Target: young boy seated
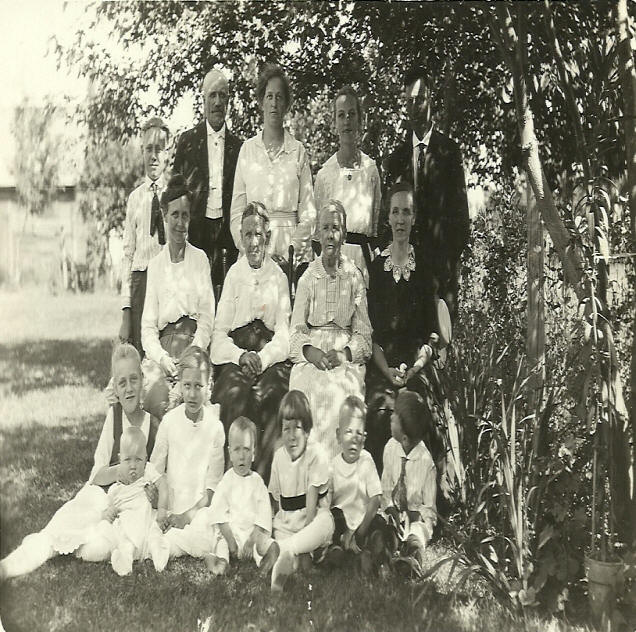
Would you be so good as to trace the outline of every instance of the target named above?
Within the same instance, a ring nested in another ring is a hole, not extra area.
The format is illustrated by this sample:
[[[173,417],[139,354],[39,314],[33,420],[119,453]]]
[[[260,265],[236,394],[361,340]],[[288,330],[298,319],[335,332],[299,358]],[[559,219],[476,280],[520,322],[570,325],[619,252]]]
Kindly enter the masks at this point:
[[[254,459],[257,434],[256,425],[246,417],[239,417],[231,423],[228,434],[229,456],[232,466],[224,475],[215,492],[210,507],[206,510],[217,533],[217,539],[215,551],[204,558],[209,569],[216,575],[222,575],[226,571],[230,558],[253,559],[258,566],[262,566],[264,572],[270,569],[278,552],[278,546],[271,537],[272,525],[272,514],[268,491],[260,475],[251,469]]]
[[[380,507],[382,488],[372,456],[363,448],[366,435],[365,427],[366,408],[363,402],[356,396],[348,396],[339,409],[339,425],[335,432],[342,452],[332,460],[330,478],[331,512],[334,519],[335,529],[328,557],[333,562],[337,562],[343,551],[349,551],[358,554],[364,551],[366,554],[361,559],[364,571],[369,559],[369,549],[377,555],[383,550],[383,536],[386,526],[384,519],[377,513]]]
[[[396,398],[391,420],[391,437],[384,448],[383,457],[382,491],[382,504],[385,514],[397,528],[403,543],[402,556],[399,570],[409,573],[421,571],[422,553],[431,539],[437,518],[436,505],[436,468],[430,453],[422,440],[426,427],[433,424],[432,416],[425,402],[417,393],[409,391],[401,391]]]
[[[112,522],[112,528],[106,527],[112,541],[111,564],[116,573],[123,576],[132,572],[133,560],[145,558],[149,554],[157,571],[163,571],[168,561],[169,546],[162,533],[157,521],[162,520],[162,511],[167,504],[168,494],[165,478],[159,474],[152,464],[147,463],[146,446],[146,438],[140,428],[131,426],[122,431],[120,447],[120,462],[118,466],[118,482],[111,485],[107,493],[108,505],[103,514],[104,521]],[[159,509],[156,521],[144,487],[149,484],[154,484],[158,490],[158,503]]]

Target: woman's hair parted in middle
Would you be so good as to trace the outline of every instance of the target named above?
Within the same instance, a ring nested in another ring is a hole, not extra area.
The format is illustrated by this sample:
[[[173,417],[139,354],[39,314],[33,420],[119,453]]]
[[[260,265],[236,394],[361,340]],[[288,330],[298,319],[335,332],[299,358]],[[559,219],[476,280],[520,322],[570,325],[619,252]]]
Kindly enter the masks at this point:
[[[187,199],[189,208],[191,205],[192,199],[192,195],[187,183],[186,178],[181,174],[178,173],[171,176],[161,197],[160,203],[163,211],[167,211],[169,203],[180,198],[185,196]]]
[[[336,102],[339,97],[344,96],[350,96],[354,98],[356,102],[356,108],[358,116],[359,125],[362,125],[362,119],[363,113],[361,100],[358,94],[355,90],[351,85],[343,85],[338,91],[335,95],[332,104],[332,111],[334,118],[336,113]]]
[[[258,77],[256,85],[256,94],[258,103],[262,105],[265,95],[268,83],[271,79],[280,78],[285,96],[286,104],[285,108],[288,112],[293,102],[293,97],[289,81],[284,71],[279,65],[268,63],[261,70]]]
[[[325,212],[337,213],[339,215],[343,229],[346,231],[346,211],[343,205],[339,200],[335,199],[331,199],[323,204],[318,215],[318,219],[320,220],[321,215]]]
[[[193,345],[186,348],[179,359],[178,366],[179,379],[181,379],[184,369],[192,369],[204,371],[206,375],[206,379],[209,380],[211,373],[211,366],[208,354],[201,348]]]
[[[282,427],[282,422],[287,419],[300,419],[304,432],[309,433],[313,426],[313,421],[309,403],[305,394],[297,390],[290,390],[282,399],[279,407],[278,416],[278,424]]]
[[[111,375],[114,376],[115,370],[115,364],[122,359],[129,359],[134,361],[139,367],[140,374],[141,372],[141,359],[139,353],[135,347],[128,343],[118,343],[114,348],[111,357]]]
[[[268,215],[267,210],[264,204],[258,201],[250,201],[247,205],[241,216],[241,227],[245,219],[251,216],[255,216],[259,217],[263,220],[263,224],[266,231],[269,229],[270,220]]]

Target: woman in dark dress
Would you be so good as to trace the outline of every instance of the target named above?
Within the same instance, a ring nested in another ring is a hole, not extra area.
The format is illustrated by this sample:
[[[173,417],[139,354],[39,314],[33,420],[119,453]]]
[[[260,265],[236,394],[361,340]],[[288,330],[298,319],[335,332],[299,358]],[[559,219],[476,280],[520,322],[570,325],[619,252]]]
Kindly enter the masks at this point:
[[[409,242],[415,219],[412,184],[398,182],[389,192],[388,221],[392,231],[393,240],[371,264],[368,300],[370,321],[373,328],[373,350],[366,377],[366,387],[368,411],[366,448],[372,454],[378,470],[382,472],[382,455],[384,446],[391,435],[390,421],[394,400],[398,390],[405,387],[421,394],[425,401],[430,401],[430,384],[423,369],[434,353],[428,341],[437,328],[434,294],[427,271],[416,265],[415,247]],[[425,440],[434,457],[436,438],[426,436]]]

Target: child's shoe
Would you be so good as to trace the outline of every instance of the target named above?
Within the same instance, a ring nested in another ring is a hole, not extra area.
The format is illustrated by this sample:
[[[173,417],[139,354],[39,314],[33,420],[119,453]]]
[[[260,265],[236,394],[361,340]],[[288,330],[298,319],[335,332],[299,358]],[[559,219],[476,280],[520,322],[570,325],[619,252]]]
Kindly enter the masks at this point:
[[[117,548],[111,553],[111,565],[114,571],[120,576],[125,576],[132,573],[133,560],[131,555],[124,553],[121,549]]]
[[[303,573],[309,572],[313,567],[313,562],[311,554],[306,553],[298,556],[297,568]]]
[[[279,555],[277,560],[272,569],[271,586],[271,592],[280,593],[283,591],[284,585],[287,579],[296,569],[297,563],[297,559],[295,555],[288,551],[284,551]]]
[[[211,554],[204,555],[204,560],[208,569],[216,576],[222,576],[226,571],[228,566],[228,562],[224,559]]]
[[[277,542],[273,541],[270,545],[267,551],[263,557],[261,561],[260,568],[260,575],[267,575],[272,568],[275,564],[280,554],[280,548]]]
[[[330,546],[327,551],[325,558],[325,563],[327,566],[336,568],[342,566],[344,560],[345,554],[343,548],[339,545],[335,544]]]

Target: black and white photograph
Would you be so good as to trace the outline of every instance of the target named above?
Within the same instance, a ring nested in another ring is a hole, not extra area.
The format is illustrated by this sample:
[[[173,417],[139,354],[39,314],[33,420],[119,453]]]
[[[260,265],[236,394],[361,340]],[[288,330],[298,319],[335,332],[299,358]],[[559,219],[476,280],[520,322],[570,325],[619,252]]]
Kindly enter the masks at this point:
[[[0,632],[338,632],[636,632],[636,4],[633,0],[559,1],[79,0],[0,0],[4,28],[0,43],[0,623]]]

